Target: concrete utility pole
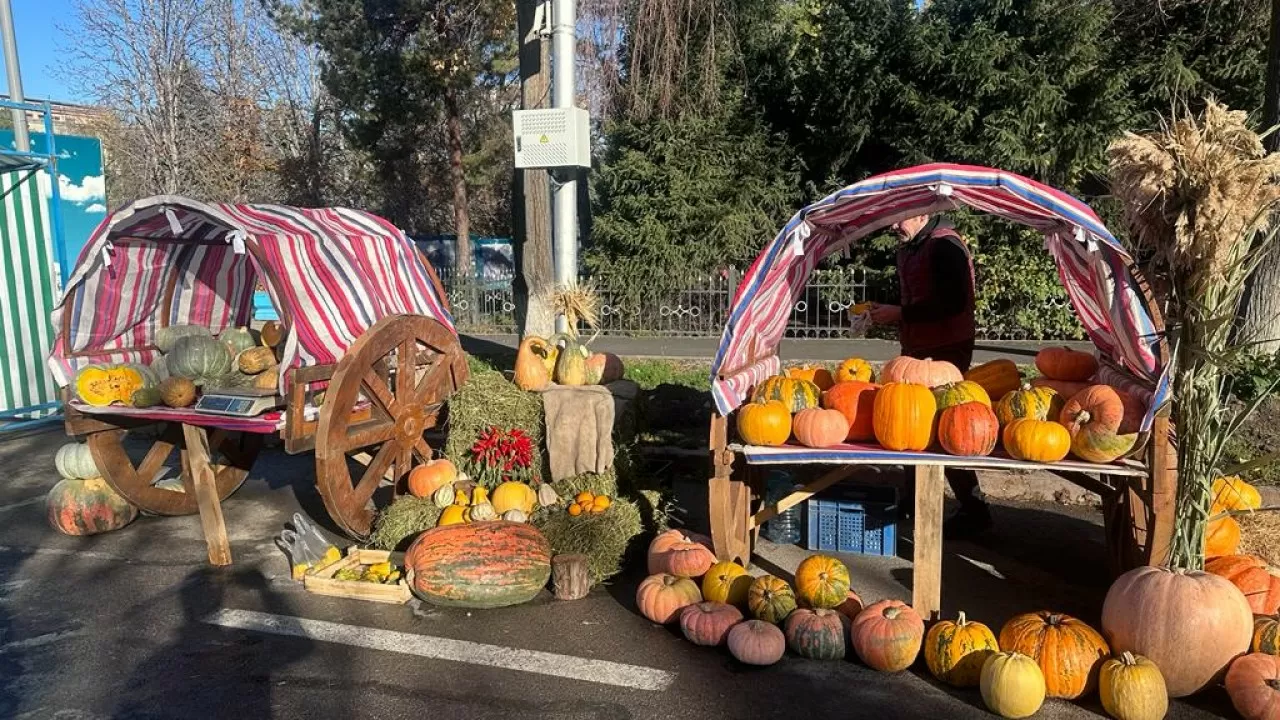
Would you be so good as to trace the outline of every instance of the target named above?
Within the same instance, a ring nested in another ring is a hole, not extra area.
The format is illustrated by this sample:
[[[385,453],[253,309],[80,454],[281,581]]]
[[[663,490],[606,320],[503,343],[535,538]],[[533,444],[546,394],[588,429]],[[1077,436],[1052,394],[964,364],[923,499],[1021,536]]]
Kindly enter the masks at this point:
[[[554,232],[556,281],[562,285],[576,281],[578,274],[578,194],[577,182],[578,168],[567,168],[562,171],[562,181],[555,187],[554,206]],[[576,0],[552,0],[553,103],[555,108],[565,109],[574,107],[576,97],[575,86],[576,54]],[[564,331],[564,318],[557,318],[557,326]]]
[[[3,45],[3,51],[7,75],[9,97],[12,101],[20,103],[25,102],[22,84],[12,10],[10,0],[0,0],[0,41]],[[30,144],[25,110],[13,108],[12,113],[16,149],[21,152],[30,152]]]

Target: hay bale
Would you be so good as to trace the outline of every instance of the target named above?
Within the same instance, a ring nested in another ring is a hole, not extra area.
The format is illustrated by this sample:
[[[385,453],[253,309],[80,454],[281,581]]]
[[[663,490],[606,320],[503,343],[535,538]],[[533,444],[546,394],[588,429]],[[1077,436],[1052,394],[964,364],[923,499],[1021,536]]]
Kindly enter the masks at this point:
[[[442,512],[430,498],[419,498],[403,495],[379,513],[376,520],[374,531],[370,538],[370,546],[386,550],[396,550],[405,541],[427,530],[435,527]]]
[[[549,540],[554,554],[575,553],[588,555],[592,580],[596,585],[619,573],[624,559],[633,540],[643,532],[640,509],[627,499],[615,499],[609,509],[599,514],[571,516],[561,507],[541,510],[535,515],[534,523]]]
[[[545,433],[541,395],[520,390],[500,372],[474,367],[475,371],[463,387],[449,401],[449,428],[444,450],[445,455],[457,465],[462,468],[470,458],[469,449],[482,431],[491,426],[507,429],[518,428],[525,432],[533,442],[535,455],[534,468],[545,467],[544,437]]]
[[[1239,553],[1258,556],[1274,567],[1280,568],[1280,512],[1265,511],[1244,514],[1236,516],[1241,526],[1241,539]]]

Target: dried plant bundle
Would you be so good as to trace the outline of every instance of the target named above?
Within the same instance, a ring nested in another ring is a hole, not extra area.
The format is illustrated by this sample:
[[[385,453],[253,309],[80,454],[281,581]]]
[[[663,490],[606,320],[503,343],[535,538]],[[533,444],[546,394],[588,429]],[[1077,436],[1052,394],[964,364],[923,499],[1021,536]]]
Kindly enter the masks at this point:
[[[599,328],[601,299],[593,282],[582,283],[574,281],[558,287],[552,296],[552,304],[556,313],[565,317],[571,335],[576,337],[579,326],[583,325],[594,330]]]

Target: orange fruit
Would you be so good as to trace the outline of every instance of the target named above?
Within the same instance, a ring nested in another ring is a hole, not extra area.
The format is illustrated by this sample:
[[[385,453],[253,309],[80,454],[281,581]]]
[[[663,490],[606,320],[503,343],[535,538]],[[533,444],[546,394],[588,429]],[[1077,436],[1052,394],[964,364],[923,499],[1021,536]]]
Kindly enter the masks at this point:
[[[598,495],[594,500],[592,504],[592,511],[596,513],[602,512],[610,507],[611,503],[611,499],[605,495]]]
[[[589,504],[593,502],[594,498],[594,494],[588,491],[582,491],[575,498],[575,502],[580,503]]]
[[[572,516],[578,516],[582,514],[582,509],[581,505],[575,503],[568,506],[568,513]]]

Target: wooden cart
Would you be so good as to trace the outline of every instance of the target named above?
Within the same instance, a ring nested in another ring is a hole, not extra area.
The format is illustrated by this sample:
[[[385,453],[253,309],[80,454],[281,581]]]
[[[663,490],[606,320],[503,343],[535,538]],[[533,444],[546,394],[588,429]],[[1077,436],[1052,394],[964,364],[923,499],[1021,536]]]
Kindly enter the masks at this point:
[[[67,395],[67,434],[84,437],[101,472],[111,486],[144,511],[162,516],[200,513],[212,564],[229,564],[230,553],[219,504],[244,482],[267,435],[279,435],[287,453],[314,452],[316,484],[332,520],[355,539],[371,532],[374,490],[389,480],[398,491],[413,465],[434,457],[423,433],[437,425],[446,400],[466,381],[468,371],[438,278],[410,241],[390,224],[371,215],[346,209],[305,210],[275,206],[214,206],[169,196],[141,201],[111,216],[91,238],[55,315],[59,333],[49,365],[65,386],[81,365],[97,362],[151,362],[156,329],[179,322],[218,328],[249,324],[253,290],[260,280],[270,294],[286,334],[280,366],[283,408],[245,419],[163,408],[88,407]],[[126,452],[126,433],[149,426],[159,429],[149,450],[137,461]],[[176,451],[180,463],[181,489],[156,482],[158,474]]]

